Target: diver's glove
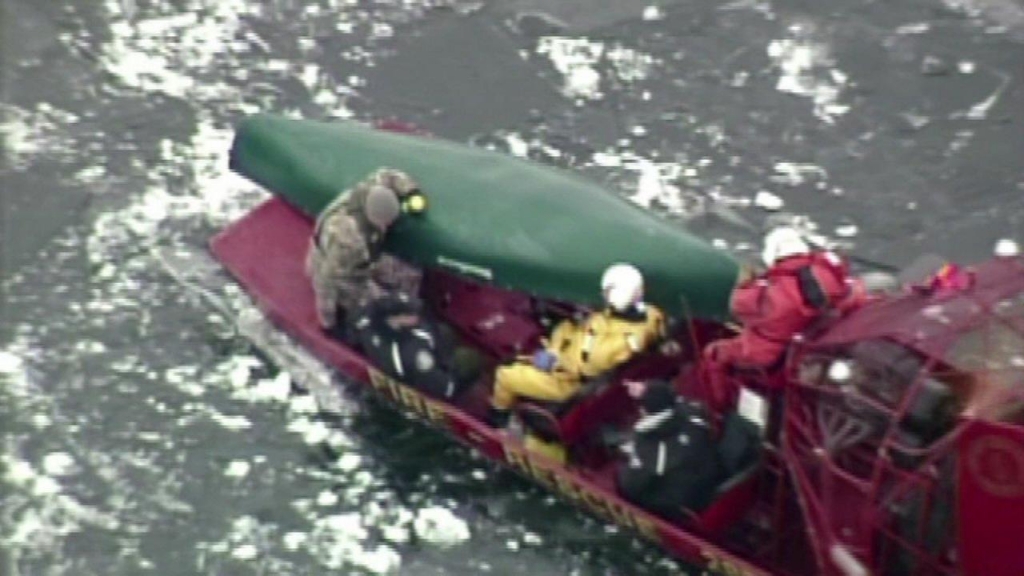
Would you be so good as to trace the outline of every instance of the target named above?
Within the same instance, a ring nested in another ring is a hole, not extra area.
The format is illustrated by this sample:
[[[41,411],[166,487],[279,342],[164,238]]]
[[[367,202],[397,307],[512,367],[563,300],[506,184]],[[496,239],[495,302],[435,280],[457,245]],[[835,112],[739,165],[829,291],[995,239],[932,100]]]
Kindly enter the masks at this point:
[[[556,355],[545,349],[541,349],[533,354],[532,361],[533,366],[542,371],[547,372],[551,372],[554,368],[558,359]]]

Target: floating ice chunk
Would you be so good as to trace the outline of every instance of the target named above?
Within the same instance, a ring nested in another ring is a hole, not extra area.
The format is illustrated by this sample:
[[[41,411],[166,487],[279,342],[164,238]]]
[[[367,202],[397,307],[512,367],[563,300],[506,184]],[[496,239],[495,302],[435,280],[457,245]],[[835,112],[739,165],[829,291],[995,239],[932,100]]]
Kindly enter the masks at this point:
[[[306,443],[311,445],[318,444],[326,440],[330,435],[330,429],[324,422],[318,421],[313,421],[307,418],[299,418],[289,423],[286,429],[290,432],[297,433],[301,435]]]
[[[396,544],[402,544],[407,543],[410,539],[410,531],[406,526],[389,525],[380,527],[382,537],[389,542]]]
[[[774,166],[775,175],[771,176],[771,180],[781,183],[787,184],[791,186],[796,186],[805,182],[809,176],[815,176],[821,179],[827,179],[827,173],[824,168],[814,164],[805,163],[781,162],[777,162]]]
[[[252,560],[257,556],[258,552],[257,548],[251,544],[244,544],[232,550],[232,557],[241,560]]]
[[[338,458],[336,465],[342,472],[351,472],[359,467],[362,459],[358,454],[352,453],[346,453]]]
[[[291,412],[298,414],[314,414],[319,412],[319,408],[317,404],[316,399],[312,394],[307,394],[303,395],[297,395],[291,398],[289,408]]]
[[[470,536],[469,528],[465,521],[457,517],[449,510],[444,508],[433,506],[419,510],[413,524],[414,530],[420,539],[439,546],[450,546],[468,540]]]
[[[658,62],[654,57],[630,48],[617,45],[606,52],[607,60],[611,63],[616,75],[622,82],[631,83],[646,79],[650,74],[652,66]]]
[[[780,210],[784,205],[783,200],[778,196],[770,192],[761,189],[755,196],[754,201],[754,205],[770,211]]]
[[[640,175],[638,180],[636,193],[630,199],[635,203],[646,208],[650,208],[652,201],[662,196],[663,192],[663,186],[657,166],[647,160],[640,164]]]
[[[896,33],[902,35],[921,34],[930,30],[930,24],[926,22],[921,22],[917,23],[911,23],[900,26],[896,29]]]
[[[302,72],[300,75],[299,80],[309,91],[313,91],[316,87],[318,83],[320,74],[320,69],[318,65],[311,63],[305,63]]]
[[[333,506],[337,504],[339,500],[337,494],[329,490],[323,490],[318,494],[316,502],[318,506],[327,507]]]
[[[31,464],[22,460],[14,460],[6,458],[2,460],[6,466],[5,478],[14,485],[19,486],[27,485],[30,481],[36,477],[36,473]]]
[[[509,540],[506,542],[506,546],[509,550],[514,551],[518,551],[520,548],[520,544],[518,541],[514,540]]]
[[[580,66],[572,69],[566,76],[566,84],[564,90],[568,95],[573,96],[591,99],[597,99],[601,97],[600,88],[600,74],[593,68]]]
[[[388,38],[394,36],[394,30],[392,26],[385,22],[374,22],[372,25],[371,37],[376,38]]]
[[[45,497],[54,495],[60,493],[60,484],[52,478],[40,475],[36,477],[32,487],[32,493],[37,496]]]
[[[286,549],[290,551],[297,551],[302,545],[306,543],[308,539],[308,535],[302,532],[294,531],[286,533],[283,537],[283,543]]]
[[[224,474],[229,477],[238,478],[242,478],[249,474],[251,467],[249,463],[243,460],[232,460],[225,470]]]
[[[47,414],[43,413],[37,413],[32,416],[32,424],[38,429],[44,429],[48,427],[52,424],[52,420]]]
[[[971,74],[975,72],[976,66],[974,62],[964,60],[957,63],[957,67],[959,72],[963,74]]]
[[[1004,239],[1006,238],[998,240],[994,248],[994,255],[1001,257],[1013,257],[1020,254],[1020,249],[1018,243],[1011,239]]]
[[[642,137],[648,134],[647,130],[644,126],[640,125],[636,125],[631,128],[630,131],[631,134],[636,137]]]
[[[531,532],[526,532],[523,537],[523,542],[528,545],[539,545],[543,543],[542,538],[538,534]]]
[[[226,429],[234,431],[238,431],[251,428],[252,424],[247,417],[239,415],[225,415],[210,408],[209,413],[212,419]]]
[[[238,388],[246,386],[250,378],[252,369],[261,365],[261,362],[255,357],[246,355],[234,357],[229,361],[229,366],[228,379],[233,387]]]
[[[833,123],[836,116],[844,114],[849,110],[849,106],[837,103],[840,91],[847,81],[846,74],[834,68],[827,68],[833,64],[826,46],[797,39],[786,39],[770,41],[766,52],[779,69],[780,75],[775,88],[780,91],[811,98],[814,104],[814,114],[827,123]]]
[[[401,559],[397,552],[385,545],[379,545],[372,551],[364,551],[357,563],[364,568],[369,571],[376,574],[386,574],[395,572],[401,566]]]
[[[524,158],[528,156],[529,146],[518,134],[507,134],[505,138],[508,145],[510,153],[514,156]]]
[[[838,226],[835,230],[836,235],[842,237],[847,237],[845,238],[856,236],[859,230],[857,225],[851,224]]]
[[[584,38],[572,38],[553,36],[547,36],[540,39],[537,50],[538,53],[549,57],[554,67],[564,76],[562,93],[571,98],[582,98],[594,100],[601,98],[600,85],[601,75],[592,67],[598,63],[604,52],[604,45]]]
[[[101,342],[90,340],[79,341],[75,346],[75,350],[80,352],[94,354],[98,354],[106,351],[107,349],[105,345]]]
[[[641,17],[645,21],[651,21],[660,20],[664,18],[664,14],[659,6],[655,5],[645,7]]]
[[[21,372],[23,368],[23,362],[20,357],[12,353],[5,351],[0,351],[0,374],[7,375],[17,374]]]
[[[255,400],[285,402],[287,401],[290,395],[292,386],[290,375],[286,372],[282,371],[274,379],[260,379],[252,392],[252,396]]]
[[[43,459],[42,463],[43,471],[52,476],[64,476],[72,474],[75,470],[75,461],[70,455],[64,452],[55,452],[46,455]]]
[[[622,165],[622,158],[617,155],[602,152],[598,152],[593,155],[592,159],[595,165],[603,167],[618,167]]]

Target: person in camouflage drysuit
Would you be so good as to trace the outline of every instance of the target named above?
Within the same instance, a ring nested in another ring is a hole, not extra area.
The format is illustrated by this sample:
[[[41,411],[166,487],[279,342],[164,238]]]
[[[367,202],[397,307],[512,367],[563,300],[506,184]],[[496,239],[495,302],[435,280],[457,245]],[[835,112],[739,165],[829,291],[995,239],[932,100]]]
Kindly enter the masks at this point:
[[[321,212],[316,222],[306,260],[306,267],[315,293],[317,317],[322,327],[330,329],[343,322],[339,317],[339,309],[346,313],[382,295],[383,288],[404,288],[415,295],[419,275],[393,258],[381,258],[381,245],[388,230],[401,214],[401,199],[417,191],[419,185],[408,175],[395,169],[381,168],[349,190],[341,194]]]

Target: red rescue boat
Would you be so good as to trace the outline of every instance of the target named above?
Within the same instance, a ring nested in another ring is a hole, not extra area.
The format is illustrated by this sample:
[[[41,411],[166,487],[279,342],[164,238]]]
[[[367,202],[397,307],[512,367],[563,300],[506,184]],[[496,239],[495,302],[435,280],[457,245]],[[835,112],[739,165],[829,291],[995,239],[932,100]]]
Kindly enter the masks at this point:
[[[920,575],[1021,576],[1024,567],[1024,411],[1024,258],[999,258],[959,271],[957,282],[907,285],[841,318],[824,318],[794,341],[783,365],[773,372],[738,373],[740,412],[753,422],[755,454],[724,476],[709,507],[673,524],[621,499],[615,488],[616,453],[599,440],[601,425],[630,425],[638,415],[621,381],[650,378],[672,379],[680,392],[700,400],[705,392],[695,367],[703,345],[730,332],[712,316],[685,318],[671,336],[680,346],[671,353],[662,349],[646,352],[561,406],[522,403],[522,420],[568,447],[568,465],[527,450],[519,437],[496,431],[484,423],[491,387],[491,370],[453,403],[432,399],[384,374],[353,349],[324,333],[317,324],[312,290],[302,268],[312,224],[308,209],[274,197],[213,238],[212,252],[279,327],[352,380],[372,388],[393,404],[575,504],[658,545],[679,558],[729,575]],[[494,283],[446,267],[423,265],[423,300],[494,364],[536,346],[546,330],[541,317],[552,310],[585,306]]]

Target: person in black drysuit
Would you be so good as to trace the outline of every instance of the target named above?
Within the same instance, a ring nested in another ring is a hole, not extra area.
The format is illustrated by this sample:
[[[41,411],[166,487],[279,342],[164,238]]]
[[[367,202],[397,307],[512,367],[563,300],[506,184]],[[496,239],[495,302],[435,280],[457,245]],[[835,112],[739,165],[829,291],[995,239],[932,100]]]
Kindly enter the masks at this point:
[[[359,310],[353,326],[355,340],[374,365],[390,376],[435,398],[447,400],[454,399],[479,376],[482,367],[480,356],[468,347],[457,347],[451,332],[424,314],[421,303],[403,293],[389,293],[370,302]]]
[[[663,381],[653,379],[631,394],[637,396],[642,415],[634,425],[626,441],[619,447],[627,457],[617,472],[617,482],[620,493],[628,500],[669,520],[680,521],[685,517],[684,509],[698,511],[709,505],[722,474],[713,433],[700,405],[680,401],[671,385]]]

